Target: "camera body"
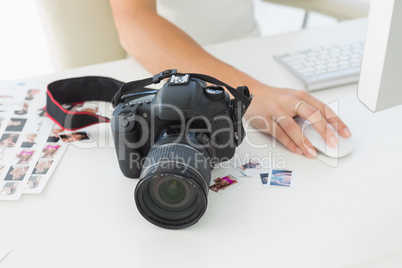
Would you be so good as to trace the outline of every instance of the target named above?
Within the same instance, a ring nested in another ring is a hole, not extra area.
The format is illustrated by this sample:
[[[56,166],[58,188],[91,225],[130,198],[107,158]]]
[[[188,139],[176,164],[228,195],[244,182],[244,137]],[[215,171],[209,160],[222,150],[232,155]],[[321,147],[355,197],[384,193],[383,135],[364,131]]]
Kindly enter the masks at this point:
[[[111,122],[113,137],[120,167],[124,175],[130,178],[139,178],[146,158],[151,148],[155,145],[160,145],[168,143],[185,143],[195,147],[200,147],[208,159],[212,169],[215,163],[228,160],[234,155],[236,146],[241,143],[244,136],[244,131],[241,121],[241,114],[236,114],[236,100],[230,98],[229,94],[220,86],[208,86],[206,82],[186,74],[181,76],[173,75],[167,83],[159,90],[146,89],[139,93],[123,96],[121,101],[115,108]]]
[[[207,197],[211,180],[211,170],[216,163],[228,160],[233,157],[236,148],[242,141],[245,135],[242,123],[242,117],[251,101],[247,86],[235,89],[214,78],[197,74],[179,74],[174,70],[167,70],[149,79],[133,81],[124,85],[114,97],[113,102],[115,108],[111,122],[112,132],[119,164],[124,175],[131,178],[139,178],[134,194],[138,210],[148,221],[163,228],[180,229],[195,224],[202,217],[207,207]],[[167,77],[171,78],[158,91],[143,86],[157,83]],[[234,97],[233,100],[221,85],[225,86]],[[216,85],[208,86],[207,81]]]

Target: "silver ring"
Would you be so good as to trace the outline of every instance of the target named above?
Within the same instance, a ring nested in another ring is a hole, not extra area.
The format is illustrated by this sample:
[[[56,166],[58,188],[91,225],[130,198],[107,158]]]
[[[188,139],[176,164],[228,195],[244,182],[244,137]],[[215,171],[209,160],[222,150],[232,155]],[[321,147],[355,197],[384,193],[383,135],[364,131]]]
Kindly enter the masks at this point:
[[[301,101],[297,103],[295,107],[295,113],[298,114],[298,110],[300,105],[304,103],[305,103],[305,101]]]

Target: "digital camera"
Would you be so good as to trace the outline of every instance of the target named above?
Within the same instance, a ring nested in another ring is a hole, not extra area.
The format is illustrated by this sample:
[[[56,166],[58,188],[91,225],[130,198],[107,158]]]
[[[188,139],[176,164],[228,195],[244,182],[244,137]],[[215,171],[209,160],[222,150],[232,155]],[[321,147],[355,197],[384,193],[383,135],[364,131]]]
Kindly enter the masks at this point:
[[[142,87],[143,83],[136,81],[125,84],[116,103],[111,122],[113,137],[120,168],[125,176],[140,179],[135,190],[135,201],[140,213],[149,221],[158,226],[171,229],[185,228],[197,222],[203,215],[207,207],[207,198],[211,177],[211,171],[216,163],[228,160],[233,157],[236,148],[242,141],[245,135],[241,120],[252,98],[246,86],[235,89],[212,77],[196,74],[180,74],[175,70],[168,70],[153,77],[153,83],[157,83],[166,78],[171,78],[158,90]],[[224,87],[229,90],[234,99],[225,91]]]

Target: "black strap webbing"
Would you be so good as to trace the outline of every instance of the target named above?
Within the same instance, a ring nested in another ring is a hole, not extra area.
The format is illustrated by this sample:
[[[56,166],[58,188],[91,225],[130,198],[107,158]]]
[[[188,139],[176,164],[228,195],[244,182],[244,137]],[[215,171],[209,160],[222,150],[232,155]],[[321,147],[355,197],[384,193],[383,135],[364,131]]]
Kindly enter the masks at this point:
[[[105,101],[109,102],[124,83],[120,81],[111,78],[94,76],[88,76],[86,77],[82,77],[59,80],[49,84],[47,91],[47,102],[46,111],[49,117],[62,128],[68,130],[74,130],[95,124],[110,121],[108,118],[97,115],[93,113],[85,112],[70,111],[62,107],[63,104],[68,104],[93,100],[96,101]]]
[[[126,84],[117,92],[112,101],[113,107],[115,107],[120,101],[122,96],[133,91],[139,88],[143,88],[149,85],[159,83],[163,79],[169,77],[173,75],[183,75],[185,74],[175,72],[177,70],[167,70],[149,78],[130,82]],[[245,106],[246,111],[251,102],[250,94],[248,88],[243,86],[236,89],[221,81],[213,77],[206,75],[194,73],[189,73],[189,76],[195,78],[217,85],[226,87],[229,92],[238,100]]]

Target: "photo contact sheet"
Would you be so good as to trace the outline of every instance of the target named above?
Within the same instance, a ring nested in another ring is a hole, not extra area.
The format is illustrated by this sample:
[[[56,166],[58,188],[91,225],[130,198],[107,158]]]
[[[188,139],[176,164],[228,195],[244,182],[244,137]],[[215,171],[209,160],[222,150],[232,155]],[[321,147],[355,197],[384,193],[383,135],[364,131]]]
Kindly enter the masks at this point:
[[[45,93],[46,94],[45,86],[26,83],[10,82],[0,82],[0,200],[18,200],[23,193],[40,193],[48,180],[51,174],[61,157],[67,145],[63,143],[60,139],[52,139],[54,123],[46,115],[45,109],[46,103]]]

